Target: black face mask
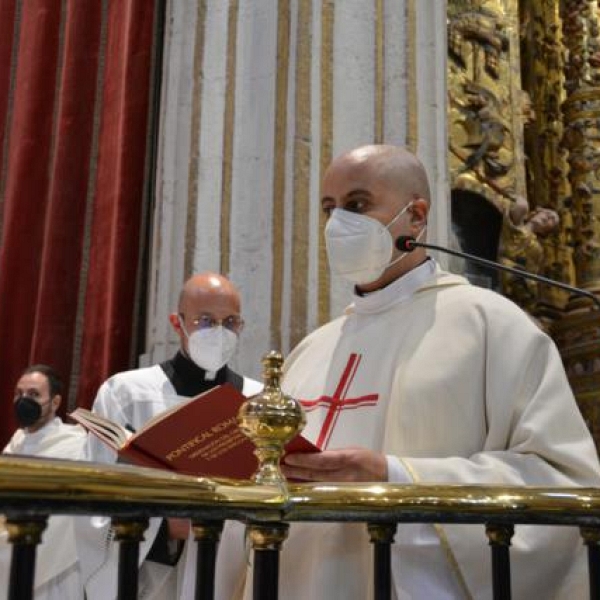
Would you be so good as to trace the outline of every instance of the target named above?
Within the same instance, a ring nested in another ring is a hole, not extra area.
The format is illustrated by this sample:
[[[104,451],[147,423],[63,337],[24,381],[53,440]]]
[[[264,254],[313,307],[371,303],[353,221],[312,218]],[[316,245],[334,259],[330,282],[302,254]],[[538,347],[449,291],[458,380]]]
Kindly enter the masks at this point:
[[[42,406],[34,398],[27,396],[19,396],[14,403],[14,407],[16,418],[21,427],[29,427],[35,424],[40,418],[42,414]]]

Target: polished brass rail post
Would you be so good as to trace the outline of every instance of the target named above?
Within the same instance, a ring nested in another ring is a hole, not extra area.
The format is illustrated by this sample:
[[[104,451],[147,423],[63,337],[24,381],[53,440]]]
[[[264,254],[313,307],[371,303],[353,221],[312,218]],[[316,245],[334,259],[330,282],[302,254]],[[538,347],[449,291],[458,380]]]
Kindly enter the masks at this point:
[[[253,600],[277,600],[278,596],[279,568],[279,555],[282,543],[288,535],[289,525],[280,522],[268,524],[250,524],[247,529],[247,533],[254,551]]]
[[[238,423],[241,430],[256,446],[255,454],[260,464],[252,479],[259,484],[277,486],[283,490],[287,490],[285,478],[280,470],[280,461],[283,454],[285,445],[301,431],[306,421],[303,409],[299,402],[282,392],[280,384],[282,373],[283,357],[279,352],[271,351],[262,358],[264,387],[262,392],[250,398],[242,405],[238,414]],[[264,525],[252,524],[248,526],[247,533],[254,551],[254,568],[253,591],[255,600],[276,600],[278,593],[279,565],[279,553],[282,542],[286,538],[289,526],[281,521]]]
[[[370,537],[370,541],[374,546],[374,600],[391,600],[391,545],[394,541],[395,534],[397,529],[397,523],[387,523],[379,524],[371,523],[367,526]]]
[[[584,542],[588,549],[588,560],[589,576],[590,596],[591,599],[596,599],[600,597],[600,528],[594,527],[581,527],[580,529]]]
[[[143,534],[148,525],[148,518],[140,519],[112,519],[112,526],[115,532],[114,540],[120,543],[119,550],[118,585],[118,589],[117,600],[130,600],[137,598],[138,590],[139,558],[139,543],[144,539]]]
[[[13,545],[10,574],[8,600],[31,600],[33,596],[36,556],[36,546],[40,543],[42,534],[47,524],[47,516],[23,517],[12,517],[8,516],[5,525],[8,532],[8,540]]]
[[[252,478],[257,484],[285,485],[285,479],[280,469],[280,460],[283,453],[285,444],[295,437],[302,429],[306,423],[303,409],[299,402],[283,393],[280,386],[283,358],[279,352],[271,351],[262,358],[264,387],[262,392],[248,399],[241,407],[238,414],[238,423],[241,430],[256,446],[255,454],[259,462],[259,468]]]
[[[492,551],[492,574],[493,596],[494,600],[511,600],[511,580],[509,548],[511,544],[511,539],[514,533],[514,527],[510,524],[490,524],[486,524],[486,532]]]
[[[223,527],[223,521],[202,521],[202,522],[192,522],[192,528],[197,546],[197,566],[196,579],[195,600],[212,600],[214,596],[215,567],[216,563],[217,547]]]

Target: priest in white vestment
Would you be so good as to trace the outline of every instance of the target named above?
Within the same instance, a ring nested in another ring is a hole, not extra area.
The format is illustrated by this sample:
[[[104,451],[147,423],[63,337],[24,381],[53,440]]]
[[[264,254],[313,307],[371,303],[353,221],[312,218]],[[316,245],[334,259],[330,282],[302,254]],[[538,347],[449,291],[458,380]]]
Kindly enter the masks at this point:
[[[46,365],[33,365],[24,371],[16,386],[14,404],[16,417],[21,426],[13,435],[2,454],[22,455],[26,456],[78,460],[84,459],[86,434],[80,426],[66,424],[55,414],[61,402],[61,383],[55,371]],[[79,564],[74,537],[73,519],[68,516],[57,515],[49,517],[47,526],[42,535],[42,542],[37,548],[34,593],[35,600],[81,600],[83,596]],[[1,530],[0,538],[0,597],[5,598],[8,588],[12,547],[8,540],[7,531]]]
[[[237,374],[227,364],[234,354],[243,325],[239,292],[227,278],[214,273],[203,273],[192,277],[185,283],[180,296],[178,311],[169,317],[181,341],[180,351],[171,359],[153,366],[117,374],[102,384],[92,407],[93,411],[133,430],[138,430],[151,418],[218,385],[229,383],[248,397],[261,391],[263,384]],[[139,599],[174,600],[179,597],[183,570],[175,566],[195,562],[196,544],[189,539],[184,548],[181,539],[190,536],[188,521],[163,521],[153,518],[140,549]],[[110,600],[116,598],[118,547],[112,542],[108,518],[96,517],[91,520],[78,519],[77,527],[87,600]],[[97,462],[114,463],[117,458],[115,452],[90,434],[88,442],[88,459]]]
[[[330,268],[356,284],[354,299],[344,314],[306,337],[293,351],[286,362],[283,390],[304,403],[308,422],[303,434],[326,450],[319,454],[287,455],[283,469],[288,477],[316,481],[384,481],[394,483],[486,484],[553,486],[599,486],[600,472],[596,451],[568,384],[558,351],[553,343],[521,309],[499,294],[470,285],[464,278],[444,272],[420,249],[408,254],[394,249],[394,241],[402,234],[424,239],[430,198],[424,167],[409,151],[389,146],[366,146],[336,158],[325,174],[321,203],[328,217],[325,233]],[[400,524],[392,552],[393,598],[419,600],[492,599],[489,544],[483,526]],[[280,598],[287,600],[362,600],[372,597],[372,551],[365,524],[292,524],[281,553]],[[511,549],[513,599],[587,598],[586,553],[576,527],[517,526]],[[245,589],[230,575],[217,581],[220,599],[251,598],[251,572],[248,568]],[[244,571],[240,539],[223,539],[219,559]]]

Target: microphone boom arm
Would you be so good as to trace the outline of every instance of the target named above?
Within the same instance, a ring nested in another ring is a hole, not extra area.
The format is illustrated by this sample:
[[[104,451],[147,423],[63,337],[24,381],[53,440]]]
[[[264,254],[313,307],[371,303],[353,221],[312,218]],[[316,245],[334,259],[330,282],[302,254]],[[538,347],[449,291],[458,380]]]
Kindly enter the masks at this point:
[[[411,248],[420,247],[439,251],[483,265],[495,270],[501,270],[523,278],[533,280],[548,285],[560,288],[570,292],[575,295],[587,297],[592,300],[597,308],[600,308],[600,299],[593,293],[570,285],[565,283],[553,280],[516,268],[506,266],[499,263],[470,254],[456,251],[443,247],[432,244],[419,242],[411,239],[406,242]]]

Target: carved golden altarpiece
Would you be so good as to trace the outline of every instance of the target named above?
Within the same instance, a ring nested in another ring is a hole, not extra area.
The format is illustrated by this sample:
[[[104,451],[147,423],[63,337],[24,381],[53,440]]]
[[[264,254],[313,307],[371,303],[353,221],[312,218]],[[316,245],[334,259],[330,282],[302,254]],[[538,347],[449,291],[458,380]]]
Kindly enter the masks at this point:
[[[449,159],[452,196],[452,218],[458,244],[465,250],[530,271],[600,294],[600,12],[598,0],[448,0],[448,85]],[[600,314],[587,299],[572,297],[568,292],[502,275],[492,285],[522,306],[556,339],[578,402],[600,449]],[[476,251],[478,235],[482,252]],[[477,215],[465,220],[464,213]]]

